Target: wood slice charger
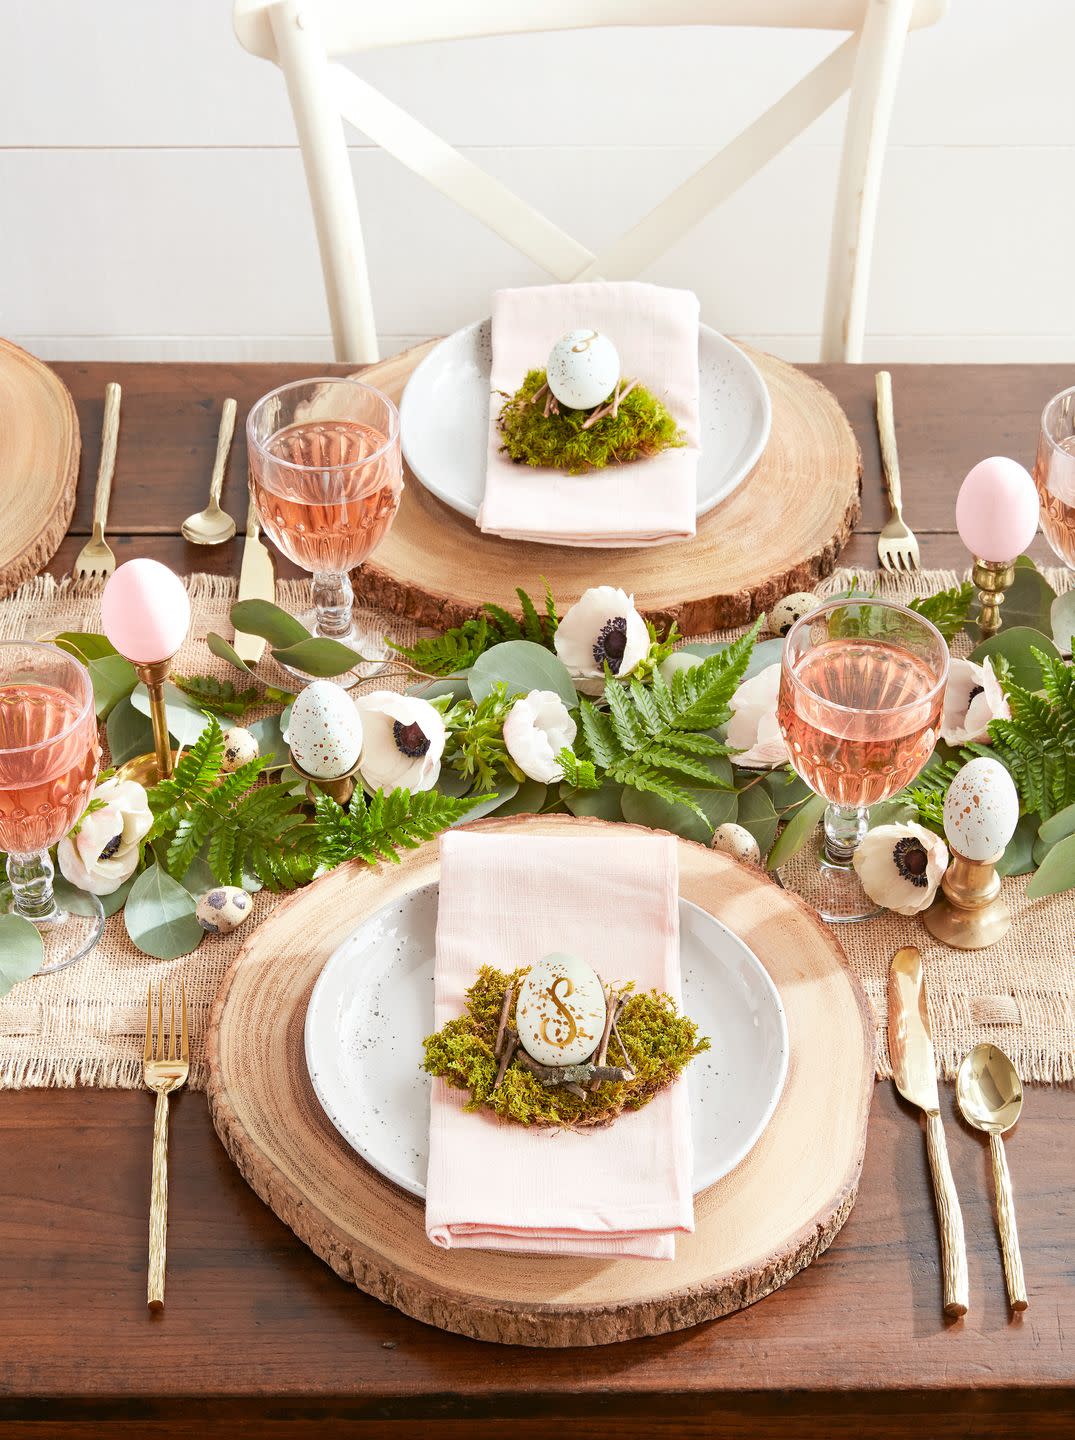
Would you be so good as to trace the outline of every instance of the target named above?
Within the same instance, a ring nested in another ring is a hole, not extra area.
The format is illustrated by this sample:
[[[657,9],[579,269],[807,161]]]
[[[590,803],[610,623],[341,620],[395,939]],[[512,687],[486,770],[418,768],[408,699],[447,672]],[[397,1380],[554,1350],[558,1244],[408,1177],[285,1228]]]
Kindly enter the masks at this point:
[[[55,373],[35,357],[10,342],[0,339],[0,501],[4,519],[0,531],[0,598],[9,594],[19,585],[41,572],[55,553],[68,528],[74,509],[80,451],[78,420],[71,396]]]
[[[393,526],[372,557],[352,576],[360,603],[412,619],[421,625],[444,629],[478,613],[484,601],[496,603],[518,614],[517,585],[538,596],[546,577],[562,611],[593,584],[610,584],[632,594],[645,617],[665,625],[674,619],[686,636],[742,625],[789,593],[811,589],[820,578],[830,574],[860,515],[861,452],[848,419],[830,390],[788,363],[742,346],[761,372],[772,400],[771,435],[760,461],[733,494],[700,519],[694,539],[653,547],[601,550],[520,542],[482,534],[474,522],[437,500],[408,470],[406,488]],[[437,342],[431,342],[361,371],[361,379],[398,401],[412,372]]]
[[[312,986],[329,956],[366,915],[440,875],[436,843],[405,855],[400,865],[345,865],[279,905],[251,936],[223,980],[210,1019],[208,1096],[214,1125],[232,1159],[261,1199],[344,1279],[421,1321],[485,1341],[552,1347],[595,1345],[681,1329],[749,1305],[785,1283],[826,1249],[852,1210],[861,1169],[874,1072],[873,1023],[866,998],[830,930],[802,902],[761,873],[695,843],[679,841],[680,894],[723,920],[749,945],[777,984],[785,1008],[790,1038],[790,1066],[782,1099],[756,1147],[731,1174],[695,1197],[695,1234],[677,1237],[675,1261],[595,1260],[435,1248],[426,1238],[423,1203],[386,1180],[352,1151],[321,1110],[309,1080],[304,1057],[304,1022]],[[558,816],[475,821],[473,828],[509,835],[522,827],[550,835],[607,822]]]

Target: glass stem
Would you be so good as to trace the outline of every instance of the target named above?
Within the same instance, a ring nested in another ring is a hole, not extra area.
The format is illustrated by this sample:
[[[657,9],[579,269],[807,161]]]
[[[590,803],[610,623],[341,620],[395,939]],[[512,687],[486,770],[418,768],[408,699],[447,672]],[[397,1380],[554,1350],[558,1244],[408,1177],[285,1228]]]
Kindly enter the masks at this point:
[[[852,856],[868,829],[869,817],[868,806],[849,806],[830,803],[825,811],[824,822],[824,859],[827,863],[846,867],[850,864]]]
[[[54,867],[47,851],[32,854],[9,854],[6,866],[8,879],[11,885],[15,912],[26,919],[36,922],[53,920],[60,917],[53,890]]]
[[[317,614],[315,633],[322,637],[342,639],[348,637],[352,630],[353,589],[347,574],[324,572],[315,572],[313,576],[313,596]]]

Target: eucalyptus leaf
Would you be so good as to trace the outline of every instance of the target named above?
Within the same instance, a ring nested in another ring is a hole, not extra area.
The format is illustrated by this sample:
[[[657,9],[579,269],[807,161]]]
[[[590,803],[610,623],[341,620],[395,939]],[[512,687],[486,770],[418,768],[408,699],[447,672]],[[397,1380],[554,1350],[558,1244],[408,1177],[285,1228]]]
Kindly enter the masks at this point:
[[[204,853],[198,853],[183,876],[181,882],[183,886],[192,896],[197,897],[202,895],[208,890],[216,887],[216,881]]]
[[[265,600],[253,599],[238,602],[232,607],[230,618],[236,630],[261,637],[274,647],[286,648],[311,638],[311,632],[297,619],[281,608]]]
[[[879,802],[869,809],[869,828],[872,829],[882,825],[907,823],[917,819],[917,807],[909,801],[894,798],[887,801]]]
[[[89,658],[84,662],[90,675],[94,693],[96,715],[99,720],[105,720],[117,704],[132,693],[138,683],[138,678],[134,666],[117,654],[107,654],[97,658]]]
[[[496,814],[503,816],[522,814],[535,815],[539,813],[546,802],[547,786],[540,782],[528,779],[520,784],[515,795],[502,803],[497,809]]]
[[[266,768],[274,769],[289,765],[289,750],[283,739],[279,716],[270,716],[254,722],[247,727],[258,743],[259,753],[266,762]]]
[[[165,709],[169,734],[180,746],[189,747],[195,743],[205,728],[211,723],[210,719],[197,703],[167,681],[164,686]],[[131,703],[136,711],[145,716],[151,715],[148,691],[144,685],[138,685],[131,695]]]
[[[624,790],[624,786],[606,780],[597,790],[573,792],[566,783],[561,784],[559,792],[562,801],[569,812],[576,816],[590,816],[610,821],[621,821],[624,817],[621,803]]]
[[[1048,634],[1052,633],[1051,612],[1056,593],[1030,559],[1024,555],[1016,561],[1014,581],[1007,591],[1000,609],[1002,631],[1018,628],[1031,628]],[[972,638],[977,638],[979,633],[977,624],[978,608],[976,604],[973,613],[965,628]]]
[[[201,943],[204,933],[195,916],[196,902],[188,890],[156,864],[151,864],[136,880],[128,897],[124,912],[125,925],[132,943],[143,952],[159,959],[174,959],[192,952]]]
[[[332,678],[349,672],[364,659],[356,651],[336,640],[322,637],[309,637],[286,647],[273,649],[271,653],[277,662],[318,678]]]
[[[767,865],[770,870],[777,870],[790,859],[810,841],[825,812],[827,802],[820,796],[814,795],[802,805],[788,821],[779,835],[768,856]]]
[[[1063,655],[1071,655],[1073,648],[1073,636],[1075,636],[1075,589],[1057,597],[1052,604],[1050,613],[1051,633],[1055,643]]]
[[[1058,812],[1040,825],[1039,836],[1044,843],[1051,845],[1075,833],[1075,803]]]
[[[770,772],[761,783],[768,791],[778,812],[782,812],[803,802],[813,793],[803,780],[794,772],[784,769],[777,769]],[[737,773],[741,780],[747,778],[754,772],[739,769]]]
[[[976,645],[969,658],[980,664],[986,656],[999,655],[1006,659],[1011,667],[1012,677],[1016,684],[1031,691],[1038,690],[1042,684],[1040,667],[1031,651],[1035,648],[1051,658],[1059,658],[1059,651],[1049,636],[1040,630],[1021,626],[1003,630]]]
[[[82,916],[91,916],[96,912],[92,897],[59,875],[54,883],[56,897],[62,907]],[[132,876],[114,891],[105,895],[97,896],[106,919],[119,911],[125,903],[136,877]]]
[[[689,794],[707,816],[707,822],[703,822],[695,813],[683,805],[667,801],[649,792],[641,792],[626,786],[621,797],[622,817],[631,823],[670,831],[685,838],[709,845],[717,825],[735,821],[738,813],[738,798],[734,792],[718,790],[688,790]]]
[[[508,695],[523,694],[536,689],[555,692],[569,709],[578,706],[578,697],[569,673],[561,661],[547,649],[531,641],[515,640],[499,643],[480,655],[469,671],[468,680],[471,697],[480,702],[500,683],[504,684]]]
[[[1033,848],[1038,828],[1040,817],[1036,815],[1024,815],[1019,820],[1014,833],[996,867],[999,874],[1003,876],[1013,876],[1026,874],[1034,871]]]
[[[454,702],[470,698],[469,679],[469,672],[463,672],[457,675],[449,676],[433,681],[425,681],[409,686],[406,693],[432,701],[443,696],[450,696]]]
[[[254,676],[255,672],[238,654],[234,647],[223,637],[214,632],[209,632],[206,637],[206,644],[212,654],[230,664],[235,668],[249,675]]]
[[[778,817],[770,793],[759,783],[740,793],[738,799],[737,823],[749,831],[757,842],[763,857],[771,849],[776,837],[778,826]]]
[[[453,823],[451,828],[499,811],[501,805],[514,798],[520,787],[517,781],[506,779],[499,786],[498,791],[473,807]]]
[[[99,634],[70,631],[60,633],[53,638],[53,643],[84,661],[102,658],[119,653],[105,635]]]
[[[1039,868],[1028,884],[1026,893],[1028,898],[1033,899],[1069,890],[1075,886],[1075,835],[1069,835],[1050,849],[1043,859]]]
[[[37,927],[22,916],[12,914],[0,915],[0,997],[6,994],[16,985],[37,973],[44,962],[44,945]]]
[[[149,718],[132,705],[130,697],[125,697],[116,704],[106,723],[106,733],[112,764],[117,767],[137,756],[153,752],[154,746],[152,727]]]

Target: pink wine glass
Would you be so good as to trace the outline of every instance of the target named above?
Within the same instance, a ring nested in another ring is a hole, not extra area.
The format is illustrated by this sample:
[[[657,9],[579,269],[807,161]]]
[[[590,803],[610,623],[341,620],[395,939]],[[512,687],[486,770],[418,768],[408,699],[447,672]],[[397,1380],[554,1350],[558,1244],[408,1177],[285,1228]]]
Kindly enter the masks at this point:
[[[777,715],[792,767],[812,790],[829,802],[824,819],[824,838],[813,890],[806,896],[827,921],[864,919],[878,910],[863,892],[851,860],[869,825],[869,807],[890,798],[912,782],[926,764],[935,748],[949,666],[948,645],[930,621],[903,606],[873,599],[837,599],[802,618],[789,631],[784,645]]]
[[[75,825],[90,802],[101,755],[91,678],[81,662],[54,646],[31,642],[0,642],[0,845],[7,854],[7,885],[0,894],[0,908],[35,923],[41,934],[46,954],[39,974],[56,971],[84,956],[98,941],[105,921],[100,900],[88,894],[79,900],[80,914],[61,908],[53,889],[54,869],[49,852]]]

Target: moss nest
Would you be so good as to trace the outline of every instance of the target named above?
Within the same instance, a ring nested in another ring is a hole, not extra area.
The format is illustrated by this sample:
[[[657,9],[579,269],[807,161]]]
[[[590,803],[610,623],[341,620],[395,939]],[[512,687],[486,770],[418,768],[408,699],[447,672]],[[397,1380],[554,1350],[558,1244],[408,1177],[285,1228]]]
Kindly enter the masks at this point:
[[[527,968],[508,973],[484,966],[466,994],[466,1010],[424,1041],[424,1070],[445,1080],[451,1087],[469,1092],[465,1110],[489,1109],[501,1118],[525,1125],[579,1128],[610,1124],[621,1112],[641,1109],[661,1090],[676,1080],[693,1057],[710,1048],[709,1039],[699,1036],[696,1024],[678,1012],[670,996],[654,991],[630,994],[616,1024],[628,1054],[623,1057],[615,1034],[609,1041],[609,1064],[630,1066],[635,1077],[627,1081],[604,1081],[583,1100],[560,1087],[550,1088],[513,1058],[498,1088],[494,1089],[499,1066],[494,1051],[505,992],[509,984],[515,985],[516,998]],[[514,1003],[508,1024],[515,1026]]]
[[[605,468],[611,463],[623,464],[650,457],[668,449],[685,446],[686,440],[667,408],[643,386],[636,384],[620,401],[617,414],[607,414],[587,430],[582,427],[593,412],[560,407],[546,415],[543,401],[534,399],[546,386],[545,369],[530,370],[515,395],[506,397],[497,422],[503,439],[501,449],[516,463],[563,470],[575,475]]]

